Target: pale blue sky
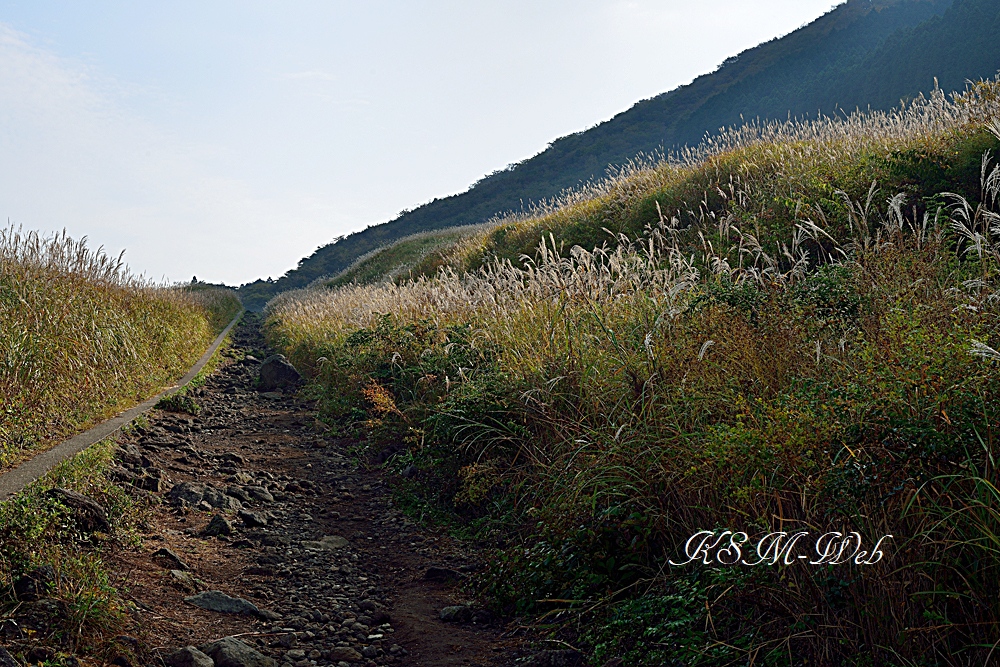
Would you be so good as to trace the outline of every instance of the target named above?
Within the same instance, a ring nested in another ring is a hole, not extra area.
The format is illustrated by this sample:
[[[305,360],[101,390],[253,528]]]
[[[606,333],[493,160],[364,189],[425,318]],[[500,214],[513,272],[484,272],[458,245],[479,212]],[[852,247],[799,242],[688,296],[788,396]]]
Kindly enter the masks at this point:
[[[684,84],[740,51],[791,31],[832,8],[833,0],[514,0],[505,2],[295,1],[0,1],[0,217],[42,232],[64,228],[116,253],[124,247],[131,268],[157,279],[184,280],[191,276],[233,284],[280,274],[333,237],[390,219],[402,209],[463,190],[481,176],[539,152],[554,138],[589,127],[644,99]]]

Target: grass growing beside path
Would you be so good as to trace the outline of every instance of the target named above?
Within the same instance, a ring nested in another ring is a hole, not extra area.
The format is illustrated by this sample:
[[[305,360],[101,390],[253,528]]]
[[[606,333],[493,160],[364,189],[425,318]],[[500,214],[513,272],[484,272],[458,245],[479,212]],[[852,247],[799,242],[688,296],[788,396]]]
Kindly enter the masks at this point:
[[[23,628],[11,638],[38,640],[40,645],[58,645],[62,649],[59,654],[48,650],[33,660],[52,665],[75,664],[68,659],[74,655],[88,655],[105,661],[129,651],[129,647],[116,644],[115,637],[123,634],[134,611],[122,597],[119,588],[123,582],[113,580],[104,562],[109,554],[137,543],[139,527],[147,514],[148,498],[111,481],[117,447],[115,439],[108,439],[63,462],[42,478],[0,506],[0,578],[5,592],[0,597],[0,610],[7,619],[16,611],[31,607],[43,630],[35,637],[35,628]],[[106,512],[107,526],[98,531],[82,529],[70,508],[49,492],[57,487],[80,493],[99,503]],[[50,573],[38,603],[11,595],[15,582],[40,568]]]
[[[409,488],[429,506],[465,520],[468,532],[493,541],[498,553],[479,589],[506,613],[529,615],[588,652],[595,665],[617,658],[634,665],[985,665],[1000,641],[1000,479],[996,441],[1000,427],[1000,172],[993,159],[1000,146],[1000,82],[984,82],[952,100],[938,94],[895,113],[738,129],[672,162],[639,167],[527,217],[497,225],[451,255],[453,263],[435,274],[401,282],[312,289],[280,296],[267,307],[270,340],[312,376],[328,421],[364,434],[375,451],[395,452]],[[690,534],[701,530],[859,532],[867,548],[892,533],[884,559],[870,565],[674,566]]]
[[[121,262],[62,234],[47,237],[10,227],[0,231],[0,468],[8,468],[56,441],[131,406],[183,375],[242,307],[232,291],[197,284],[179,287],[157,286],[131,274]],[[19,656],[25,660],[64,665],[75,654],[105,659],[129,653],[130,647],[113,639],[125,630],[132,612],[105,567],[105,555],[135,542],[137,527],[145,515],[146,497],[113,482],[117,445],[111,438],[62,463],[38,481],[0,505],[0,580],[7,594],[0,596],[2,618],[29,610],[48,631],[35,638],[33,628],[13,626],[13,638],[60,646],[62,653],[40,648],[38,655]],[[106,525],[83,529],[68,506],[49,491],[57,487],[78,492],[99,503],[106,512]],[[15,582],[34,572],[48,572],[40,600],[11,593]]]
[[[198,359],[221,328],[241,309],[238,299],[230,291],[174,288],[153,285],[131,274],[121,261],[61,234],[48,237],[10,227],[0,232],[0,469],[6,468],[31,455],[46,443],[97,422],[144,399],[185,372]]]

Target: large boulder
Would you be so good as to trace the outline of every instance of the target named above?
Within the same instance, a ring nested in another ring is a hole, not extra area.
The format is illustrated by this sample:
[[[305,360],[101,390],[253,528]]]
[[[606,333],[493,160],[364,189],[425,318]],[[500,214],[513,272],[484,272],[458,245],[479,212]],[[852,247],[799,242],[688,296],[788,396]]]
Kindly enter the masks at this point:
[[[198,647],[200,651],[210,657],[217,667],[276,667],[277,663],[274,659],[262,654],[250,646],[233,637],[227,637]]]
[[[302,378],[300,374],[284,355],[269,356],[260,366],[258,389],[263,392],[275,391],[279,389],[294,388],[301,384]]]

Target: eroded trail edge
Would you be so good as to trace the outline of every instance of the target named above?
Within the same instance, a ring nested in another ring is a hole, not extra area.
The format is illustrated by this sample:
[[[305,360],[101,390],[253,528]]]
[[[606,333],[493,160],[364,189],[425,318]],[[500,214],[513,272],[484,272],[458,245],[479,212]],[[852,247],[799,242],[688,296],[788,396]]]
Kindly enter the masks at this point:
[[[222,365],[193,396],[201,408],[197,415],[152,411],[148,427],[137,429],[122,446],[121,465],[126,474],[139,475],[160,503],[154,507],[140,549],[122,552],[113,565],[125,583],[121,587],[134,604],[137,633],[148,664],[190,664],[191,652],[174,653],[185,646],[201,647],[225,667],[324,667],[328,665],[509,665],[522,653],[510,632],[463,597],[460,580],[483,564],[467,546],[414,524],[393,504],[391,492],[378,473],[358,464],[351,456],[352,442],[330,438],[316,422],[310,405],[291,393],[259,392],[254,388],[260,362],[252,355],[266,353],[257,318],[249,314],[233,332],[234,347],[230,361]],[[232,636],[255,651],[240,658],[214,641]]]

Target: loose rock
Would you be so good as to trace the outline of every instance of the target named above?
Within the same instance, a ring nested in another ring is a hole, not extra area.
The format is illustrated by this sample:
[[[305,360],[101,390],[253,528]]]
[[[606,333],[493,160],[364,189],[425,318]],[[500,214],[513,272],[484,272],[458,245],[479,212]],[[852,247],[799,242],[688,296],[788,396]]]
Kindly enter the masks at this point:
[[[162,659],[166,667],[214,667],[214,663],[213,659],[193,646],[188,646],[165,656]]]
[[[6,649],[0,646],[0,667],[21,667],[19,663],[14,659]]]
[[[297,386],[302,380],[301,376],[285,356],[279,354],[267,358],[261,365],[258,388],[263,392],[268,392]]]
[[[170,570],[170,577],[180,589],[190,593],[196,593],[199,587],[197,582],[189,573],[179,570]]]
[[[51,566],[46,565],[33,570],[13,583],[13,589],[16,599],[23,601],[33,601],[45,596],[55,584],[56,573]]]
[[[250,495],[242,487],[234,485],[229,485],[225,491],[226,495],[233,497],[244,503],[249,503],[252,499]]]
[[[473,611],[469,606],[463,605],[446,607],[440,611],[440,619],[445,622],[452,623],[469,623],[472,619]]]
[[[140,450],[135,444],[129,443],[119,445],[115,452],[115,458],[120,462],[129,465],[136,466],[141,464],[142,460],[142,455]]]
[[[330,650],[329,659],[331,660],[351,662],[362,660],[363,656],[359,652],[352,648],[348,647],[336,647]]]
[[[175,502],[183,501],[191,505],[195,505],[202,501],[206,492],[207,486],[203,484],[191,482],[183,482],[174,486],[168,493],[168,498]]]
[[[215,514],[202,533],[203,536],[231,535],[233,531],[233,527],[226,517],[220,514]]]
[[[244,510],[240,510],[238,513],[239,518],[249,527],[263,527],[268,525],[268,517],[262,513]]]
[[[210,657],[217,667],[276,667],[277,664],[275,660],[262,654],[252,647],[233,637],[227,637],[198,647],[200,651]]]
[[[185,602],[209,611],[232,614],[249,615],[262,617],[261,610],[254,604],[242,598],[230,596],[220,591],[211,590],[184,598]]]
[[[254,485],[245,487],[244,491],[254,500],[265,503],[271,503],[275,501],[275,497],[266,489],[263,487]]]
[[[62,488],[52,488],[45,494],[57,500],[72,510],[73,517],[78,527],[85,532],[108,531],[110,527],[105,508],[94,500],[77,492]]]
[[[208,487],[205,491],[202,501],[207,503],[214,508],[231,511],[236,511],[242,508],[241,502],[235,497],[225,494],[214,488]]]
[[[174,552],[170,549],[165,547],[159,549],[153,554],[153,558],[166,563],[171,566],[170,569],[189,570],[189,566]]]
[[[326,536],[318,541],[302,541],[303,548],[318,551],[330,551],[343,548],[349,546],[349,541],[341,536]]]
[[[425,573],[424,578],[426,580],[441,583],[446,583],[450,581],[457,581],[463,578],[462,574],[455,570],[437,567],[429,567]]]

